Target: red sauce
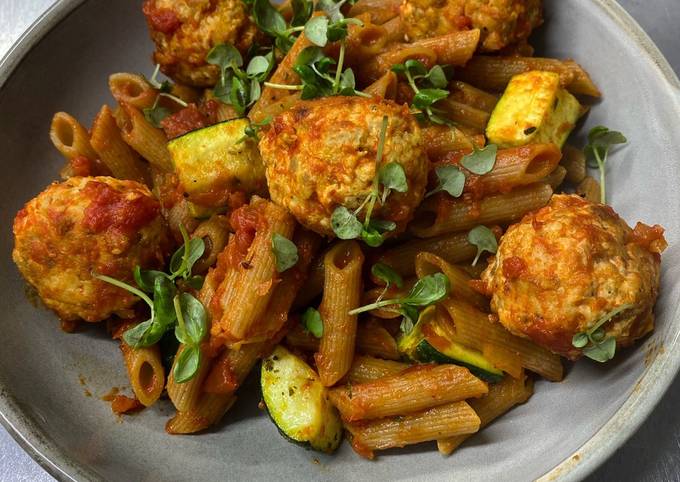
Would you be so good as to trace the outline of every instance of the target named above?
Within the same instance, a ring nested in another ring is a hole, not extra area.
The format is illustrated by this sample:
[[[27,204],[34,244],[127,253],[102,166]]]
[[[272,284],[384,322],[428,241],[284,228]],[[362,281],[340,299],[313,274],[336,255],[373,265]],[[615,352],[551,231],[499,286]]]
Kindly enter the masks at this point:
[[[172,34],[180,27],[182,23],[173,10],[167,9],[157,9],[155,6],[155,0],[145,0],[143,7],[143,12],[151,29],[166,34]]]
[[[95,175],[95,167],[93,162],[88,158],[84,156],[77,156],[68,160],[68,169],[73,176],[83,176],[83,177]]]
[[[240,208],[234,211],[230,218],[231,227],[235,232],[232,239],[229,244],[229,265],[235,268],[240,265],[245,258],[250,247],[254,239],[257,230],[265,220],[262,219],[260,210],[248,205]]]
[[[223,394],[233,393],[237,389],[239,384],[238,379],[231,369],[228,356],[222,356],[213,366],[203,385],[203,390],[208,393]]]
[[[468,17],[463,15],[455,16],[454,23],[459,30],[470,29],[472,26],[472,19]]]
[[[206,127],[209,123],[208,118],[200,111],[196,105],[193,103],[175,113],[163,119],[160,123],[168,139],[173,139],[194,130]]]
[[[209,99],[202,102],[201,103],[198,108],[201,113],[205,116],[209,125],[214,124],[218,122],[218,114],[220,107],[220,102],[213,99]]]
[[[649,226],[638,221],[633,231],[628,235],[628,242],[638,245],[652,253],[660,253],[667,247],[667,243],[664,237],[664,228],[659,225]]]
[[[503,260],[503,265],[502,267],[504,276],[510,279],[515,279],[521,277],[525,272],[527,268],[525,261],[521,257],[513,256]]]
[[[160,207],[157,201],[149,196],[138,194],[135,198],[130,198],[124,193],[114,189],[105,183],[93,180],[87,183],[83,191],[86,197],[91,200],[89,206],[85,209],[83,223],[86,228],[96,233],[108,230],[114,230],[126,235],[132,234],[154,219],[158,214]]]
[[[112,410],[115,414],[120,415],[127,413],[133,412],[144,408],[141,402],[135,398],[131,398],[124,395],[116,395],[113,399],[111,406]]]

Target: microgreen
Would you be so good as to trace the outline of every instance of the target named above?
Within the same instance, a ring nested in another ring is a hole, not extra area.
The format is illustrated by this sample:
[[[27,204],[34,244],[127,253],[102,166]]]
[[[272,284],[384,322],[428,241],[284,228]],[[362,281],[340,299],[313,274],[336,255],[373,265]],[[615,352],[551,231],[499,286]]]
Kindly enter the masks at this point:
[[[403,287],[403,280],[401,276],[390,266],[384,263],[379,262],[372,265],[371,270],[372,275],[377,278],[385,282],[387,289],[392,285],[396,285],[399,289]]]
[[[498,146],[494,144],[489,144],[483,148],[479,149],[473,145],[473,152],[465,155],[461,160],[460,164],[466,169],[474,174],[483,175],[491,171],[495,165]]]
[[[277,272],[281,273],[296,265],[299,259],[297,246],[292,241],[277,233],[273,233],[272,238],[272,251],[275,257],[276,263],[276,268]]]
[[[608,157],[609,150],[615,145],[620,144],[624,144],[628,141],[623,134],[617,131],[612,131],[603,126],[596,126],[589,131],[588,136],[588,143],[584,149],[587,161],[589,167],[598,169],[600,176],[600,199],[601,203],[606,203],[606,164]]]
[[[233,107],[242,116],[248,107],[252,106],[261,96],[261,84],[270,74],[275,64],[273,52],[269,52],[265,55],[254,56],[243,71],[244,62],[240,52],[232,45],[228,43],[223,43],[212,48],[206,57],[206,62],[219,67],[220,71],[220,78],[213,91],[213,95],[220,101]]]
[[[250,138],[256,141],[259,141],[259,133],[262,128],[271,123],[272,119],[271,115],[267,117],[261,121],[257,122],[251,122],[244,130],[244,134],[238,142],[243,142]]]
[[[449,96],[449,92],[446,88],[451,74],[448,66],[435,65],[428,71],[424,64],[418,60],[410,59],[402,64],[396,64],[392,66],[391,70],[406,77],[409,85],[415,94],[412,103],[411,107],[421,120],[427,119],[431,122],[438,124],[451,124],[450,120],[443,116],[443,111],[434,106],[436,103]]]
[[[177,383],[184,383],[193,378],[200,367],[202,356],[200,346],[208,331],[207,324],[207,314],[202,304],[188,292],[176,295],[173,299],[173,305],[177,322],[175,329],[175,335],[178,341],[184,345],[183,350],[176,361],[173,371],[173,375]]]
[[[185,381],[194,376],[196,367],[200,364],[200,350],[197,348],[207,331],[207,315],[201,303],[188,293],[179,294],[175,281],[181,277],[187,286],[197,289],[202,285],[203,277],[191,274],[194,263],[204,254],[205,242],[199,238],[190,239],[184,228],[180,227],[184,243],[173,255],[169,264],[169,273],[153,270],[143,270],[139,265],[133,269],[133,276],[137,287],[108,276],[95,274],[94,277],[132,293],[146,303],[150,310],[150,318],[125,331],[122,340],[133,349],[151,346],[159,342],[166,332],[174,329],[177,340],[187,345],[177,361],[175,371],[176,381]]]
[[[310,307],[303,314],[301,318],[301,322],[306,331],[310,332],[314,336],[317,338],[321,338],[323,334],[323,321],[319,311],[315,309]]]
[[[452,165],[445,165],[443,166],[439,166],[435,169],[435,173],[438,180],[438,184],[436,188],[426,194],[426,197],[428,197],[442,191],[446,192],[454,198],[460,197],[463,192],[466,180],[465,174],[457,167]]]
[[[183,107],[187,107],[189,105],[178,97],[171,94],[172,84],[170,81],[166,80],[162,82],[157,79],[160,72],[160,65],[157,64],[151,77],[146,80],[150,85],[159,91],[152,106],[143,109],[144,118],[155,127],[160,129],[162,120],[172,113],[170,109],[159,105],[160,97],[166,97]]]
[[[475,266],[479,259],[482,253],[486,251],[492,254],[497,253],[498,246],[496,238],[493,232],[488,228],[486,226],[480,225],[469,231],[467,239],[473,245],[477,247],[477,253],[471,265]]]
[[[603,325],[622,312],[634,306],[630,304],[625,304],[616,308],[602,317],[591,327],[586,331],[575,334],[572,339],[572,346],[582,349],[583,354],[587,357],[599,362],[603,363],[613,358],[616,350],[616,339],[612,336],[606,337],[606,332]]]
[[[360,238],[368,245],[372,247],[378,247],[384,242],[385,234],[396,229],[396,223],[388,220],[373,219],[372,216],[376,201],[384,205],[391,190],[406,192],[409,188],[403,167],[396,163],[389,163],[381,167],[381,163],[385,146],[388,120],[387,116],[383,116],[376,155],[376,174],[373,179],[370,193],[366,197],[357,209],[353,212],[343,206],[338,206],[331,215],[331,226],[338,239],[353,239]],[[365,209],[363,223],[358,218],[359,213]],[[382,184],[383,192],[381,197],[380,190]]]
[[[407,307],[407,311],[410,316],[414,313],[410,308],[420,308],[429,306],[442,300],[448,295],[450,288],[450,284],[448,279],[443,273],[436,273],[419,279],[407,295],[401,298],[382,300],[351,310],[348,314],[353,315],[389,306],[396,305],[402,308]]]

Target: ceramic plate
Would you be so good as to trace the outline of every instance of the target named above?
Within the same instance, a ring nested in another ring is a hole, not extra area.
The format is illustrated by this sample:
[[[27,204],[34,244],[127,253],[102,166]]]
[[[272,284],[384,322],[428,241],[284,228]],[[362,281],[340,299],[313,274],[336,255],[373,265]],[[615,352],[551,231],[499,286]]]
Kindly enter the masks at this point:
[[[592,110],[582,131],[601,123],[626,133],[630,143],[611,157],[608,180],[611,204],[630,224],[638,220],[665,225],[670,246],[663,256],[662,288],[657,307],[657,328],[653,335],[606,366],[580,362],[562,383],[538,382],[535,397],[496,422],[447,459],[440,456],[432,443],[383,453],[373,463],[356,457],[346,443],[333,458],[306,451],[281,439],[272,423],[257,409],[258,389],[252,378],[240,392],[240,400],[217,429],[199,436],[168,436],[163,429],[172,407],[165,403],[119,421],[99,397],[115,386],[127,385],[118,347],[95,328],[78,335],[63,334],[54,315],[33,305],[25,292],[25,286],[10,258],[12,245],[11,226],[16,210],[58,176],[61,159],[48,140],[48,128],[54,111],[66,110],[88,124],[103,103],[112,102],[106,86],[109,73],[123,71],[151,73],[151,47],[138,1],[67,0],[59,2],[33,26],[0,65],[0,167],[5,174],[0,196],[0,271],[0,325],[3,341],[0,351],[0,419],[31,454],[56,478],[123,480],[363,480],[478,480],[581,479],[607,458],[647,417],[674,377],[680,362],[678,301],[680,297],[680,193],[677,188],[680,177],[680,83],[648,37],[615,2],[604,0],[546,0],[546,25],[536,34],[541,54],[574,58],[584,66],[604,92],[603,101]]]

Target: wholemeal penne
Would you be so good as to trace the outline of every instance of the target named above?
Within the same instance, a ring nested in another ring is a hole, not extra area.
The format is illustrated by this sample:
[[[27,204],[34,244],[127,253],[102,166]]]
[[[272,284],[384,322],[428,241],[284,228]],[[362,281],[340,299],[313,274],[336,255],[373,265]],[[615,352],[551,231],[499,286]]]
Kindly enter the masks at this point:
[[[362,14],[369,13],[371,16],[371,21],[378,24],[382,24],[398,16],[399,14],[399,5],[401,4],[401,0],[359,0],[351,7],[348,13],[352,17],[356,17]]]
[[[67,113],[63,112],[58,112],[53,117],[50,128],[50,139],[59,152],[68,160],[81,156],[85,157],[92,160],[98,157],[90,143],[90,138],[87,130],[74,117]]]
[[[451,402],[482,396],[488,392],[487,384],[472,375],[467,368],[454,365],[421,365],[412,367],[399,373],[361,384],[355,384],[334,388],[329,391],[330,400],[339,409],[342,419],[348,422],[407,414]]]
[[[94,151],[116,178],[133,180],[148,184],[149,174],[147,166],[123,139],[112,111],[108,106],[104,105],[96,117],[91,130],[90,142]]]
[[[154,103],[158,95],[158,91],[151,86],[145,78],[138,74],[126,73],[114,73],[109,78],[108,82],[111,93],[115,100],[119,103],[126,103],[138,109],[150,108]]]
[[[597,97],[601,96],[600,92],[584,69],[572,60],[563,60],[533,57],[508,57],[476,56],[461,69],[456,72],[457,78],[482,89],[498,92],[504,90],[512,77],[518,74],[534,70],[549,71],[559,73],[561,85],[574,94],[582,94]]]
[[[478,133],[483,133],[489,121],[490,113],[467,104],[458,101],[450,96],[437,103],[437,107],[442,110],[446,117],[457,125],[467,127]]]
[[[470,405],[480,419],[480,429],[484,427],[516,405],[526,402],[530,398],[533,393],[533,382],[530,378],[522,377],[518,379],[507,377],[500,382],[490,385],[488,394],[484,397],[469,401]],[[471,435],[459,435],[453,437],[437,440],[438,451],[444,455],[449,455],[463,442]]]
[[[558,165],[553,171],[544,178],[543,178],[542,182],[547,184],[551,186],[551,187],[555,192],[565,179],[567,174],[567,170],[562,166]]]
[[[461,300],[447,299],[441,305],[447,310],[455,325],[456,336],[460,342],[475,349],[482,351],[486,343],[498,345],[514,352],[520,357],[522,366],[552,381],[560,381],[563,376],[563,368],[559,356],[556,355],[526,339],[514,336],[498,323],[490,320],[489,315],[480,311],[474,307]]]
[[[484,146],[485,138],[481,135],[471,135],[454,126],[436,125],[431,125],[421,129],[425,147],[429,158],[433,160],[443,157],[455,151],[463,151],[467,152],[472,150],[473,146],[480,147]]]
[[[374,82],[364,89],[364,93],[374,96],[389,99],[394,99],[396,95],[397,81],[397,77],[395,73],[390,71],[386,73]]]
[[[461,401],[439,406],[420,412],[403,416],[344,424],[350,435],[352,447],[359,455],[370,459],[374,457],[373,451],[408,445],[428,441],[474,433],[478,431],[480,424],[480,419],[472,408],[465,402]]]
[[[457,80],[453,80],[449,86],[451,94],[450,94],[449,98],[456,101],[470,106],[488,113],[492,112],[498,100],[497,96],[488,92],[484,91],[464,82]]]
[[[363,23],[361,25],[353,24],[349,25],[346,43],[346,57],[348,65],[352,66],[357,65],[368,60],[383,51],[388,41],[388,35],[386,30],[383,26],[373,23],[371,19],[371,14],[367,13],[363,13],[355,17]]]
[[[210,267],[215,265],[218,255],[223,251],[227,244],[231,230],[228,219],[222,215],[213,215],[208,219],[200,223],[192,233],[190,237],[195,238],[203,239],[205,246],[205,250],[203,256],[194,264],[192,272],[195,274],[202,274],[207,272]]]
[[[585,156],[582,150],[574,147],[568,144],[563,146],[562,151],[563,155],[560,163],[566,170],[566,180],[572,183],[579,183],[583,181],[587,175],[587,169]]]
[[[472,203],[463,198],[450,201],[437,202],[434,196],[428,199],[420,206],[415,222],[410,225],[411,232],[418,237],[426,238],[440,235],[446,233],[470,229],[481,224],[511,223],[518,220],[529,211],[539,208],[547,204],[553,192],[551,186],[546,184],[536,184],[515,189],[508,193],[492,195],[484,198],[478,202]]]
[[[355,356],[351,367],[347,375],[347,382],[354,384],[372,381],[391,375],[397,374],[408,368],[408,364],[396,361],[383,359],[364,355]]]
[[[324,327],[319,349],[315,355],[315,359],[320,378],[324,385],[331,386],[344,377],[350,367],[354,353],[357,327],[357,315],[350,315],[349,311],[359,306],[362,287],[361,275],[364,257],[359,245],[353,241],[337,243],[324,257],[324,290],[322,302],[319,309]]]
[[[189,434],[199,432],[208,428],[222,419],[225,413],[229,410],[236,400],[235,395],[223,395],[204,393],[195,406],[187,411],[178,413],[166,423],[166,432],[170,434]]]
[[[145,406],[151,406],[158,400],[163,390],[165,383],[165,375],[160,355],[160,351],[157,345],[141,348],[133,349],[121,339],[120,347],[126,366],[131,387],[137,399]]]
[[[121,108],[116,110],[115,115],[117,123],[123,138],[127,144],[158,169],[165,171],[171,171],[173,167],[171,157],[167,147],[167,139],[164,133],[149,123],[140,110],[127,103],[120,103]]]

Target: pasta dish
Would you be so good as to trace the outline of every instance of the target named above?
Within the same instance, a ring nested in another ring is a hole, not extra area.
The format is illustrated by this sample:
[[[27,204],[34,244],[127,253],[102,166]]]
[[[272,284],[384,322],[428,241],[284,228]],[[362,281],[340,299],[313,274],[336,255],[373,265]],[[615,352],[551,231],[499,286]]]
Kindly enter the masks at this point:
[[[108,80],[113,102],[100,108],[89,129],[65,111],[54,114],[49,136],[66,161],[56,180],[15,215],[13,258],[20,272],[69,333],[84,323],[99,323],[120,346],[132,393],[112,398],[113,412],[128,415],[168,398],[176,410],[164,428],[170,434],[194,434],[216,426],[236,401],[245,378],[254,370],[260,373],[261,407],[285,439],[316,451],[334,453],[345,438],[360,456],[373,459],[377,451],[430,441],[446,456],[490,422],[532,397],[535,379],[563,380],[563,362],[606,363],[654,329],[654,307],[659,291],[661,254],[666,247],[662,226],[628,225],[608,204],[608,158],[625,150],[625,135],[600,125],[589,130],[585,147],[571,138],[602,93],[577,61],[536,56],[529,35],[543,24],[541,0],[298,0],[145,0],[142,9],[155,49],[149,75],[115,72]]]

